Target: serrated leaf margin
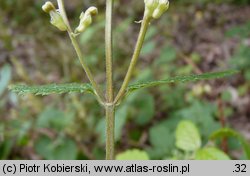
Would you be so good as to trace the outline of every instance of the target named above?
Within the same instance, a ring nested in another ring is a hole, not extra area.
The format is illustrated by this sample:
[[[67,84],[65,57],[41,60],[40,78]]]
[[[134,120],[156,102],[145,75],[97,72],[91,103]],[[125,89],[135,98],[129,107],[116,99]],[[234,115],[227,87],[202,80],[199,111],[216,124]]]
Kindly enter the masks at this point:
[[[69,84],[53,84],[43,85],[39,86],[39,85],[30,86],[22,84],[14,85],[9,86],[9,89],[14,92],[19,94],[20,95],[28,94],[41,95],[43,96],[53,94],[74,93],[72,92],[79,93],[90,93],[94,94],[94,91],[91,85],[89,84],[71,83],[67,83]]]
[[[233,75],[239,72],[240,71],[234,70],[225,70],[227,71],[216,72],[200,74],[201,75],[197,75],[179,76],[173,77],[166,79],[157,81],[153,81],[138,83],[128,86],[127,90],[127,94],[128,94],[139,89],[145,88],[152,87],[160,85],[174,83],[183,82],[187,82],[203,80],[214,79],[222,78],[224,77]]]

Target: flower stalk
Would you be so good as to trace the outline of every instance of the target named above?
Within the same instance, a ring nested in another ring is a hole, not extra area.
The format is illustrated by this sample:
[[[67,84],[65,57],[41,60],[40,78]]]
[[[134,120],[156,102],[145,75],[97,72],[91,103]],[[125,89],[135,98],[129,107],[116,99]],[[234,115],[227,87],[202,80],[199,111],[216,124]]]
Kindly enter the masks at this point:
[[[127,88],[129,83],[135,67],[138,59],[140,55],[141,50],[143,45],[147,30],[150,23],[153,19],[157,19],[165,12],[166,12],[169,7],[169,1],[167,0],[144,0],[145,6],[144,16],[142,21],[141,22],[141,27],[137,41],[133,55],[127,72],[125,78],[119,91],[114,101],[115,104],[119,103],[119,102],[123,97],[126,92],[126,88]]]
[[[69,36],[71,40],[73,46],[77,54],[79,60],[87,76],[95,91],[98,101],[103,105],[105,100],[102,92],[94,78],[89,68],[86,63],[85,59],[81,51],[80,47],[72,30],[68,20],[64,6],[64,4],[63,0],[57,0],[59,9],[59,11],[62,17],[64,22],[67,26]]]
[[[148,27],[150,23],[151,19],[147,14],[148,13],[144,13],[144,15],[143,19],[141,23],[141,27],[137,41],[133,55],[127,72],[125,78],[121,87],[114,101],[115,104],[119,103],[120,99],[121,100],[125,93],[133,73],[135,67],[139,57],[143,44],[146,34]]]
[[[65,11],[64,4],[63,0],[57,0],[59,10],[58,8],[57,10],[51,2],[46,2],[42,8],[45,12],[50,14],[51,18],[51,23],[55,26],[62,31],[67,31],[77,55],[80,62],[95,92],[97,98],[100,103],[104,106],[106,113],[106,160],[113,160],[115,155],[114,149],[115,143],[115,107],[119,104],[121,100],[124,96],[139,57],[145,38],[147,30],[151,21],[160,17],[168,8],[169,4],[168,0],[144,0],[145,6],[145,10],[143,18],[141,21],[141,27],[131,61],[127,72],[121,87],[117,95],[114,100],[113,79],[113,44],[112,21],[112,16],[113,10],[114,0],[106,0],[106,15],[105,38],[105,44],[106,66],[106,95],[104,96],[99,86],[95,80],[89,68],[86,63],[85,58],[76,39],[77,35],[85,31],[87,27],[91,25],[92,21],[92,17],[98,13],[97,7],[89,7],[86,11],[81,13],[80,17],[80,21],[78,27],[73,31],[71,27]]]

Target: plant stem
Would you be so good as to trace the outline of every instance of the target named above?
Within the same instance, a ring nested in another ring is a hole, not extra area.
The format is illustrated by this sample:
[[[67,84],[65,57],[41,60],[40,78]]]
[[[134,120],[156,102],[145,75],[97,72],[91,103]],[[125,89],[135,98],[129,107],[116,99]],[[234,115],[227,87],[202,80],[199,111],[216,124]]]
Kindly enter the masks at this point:
[[[113,53],[112,29],[112,16],[113,4],[113,0],[107,0],[106,3],[106,16],[105,35],[105,42],[106,60],[106,74],[107,84],[106,91],[107,101],[108,103],[112,103],[113,101],[113,65],[112,57]]]
[[[111,106],[106,106],[106,160],[114,160],[114,151],[115,135],[115,106],[113,105],[109,105]]]
[[[94,78],[89,68],[86,63],[85,58],[84,58],[78,43],[75,37],[72,32],[72,30],[69,23],[64,6],[64,4],[63,0],[57,0],[60,13],[63,19],[65,24],[66,24],[68,29],[68,33],[74,48],[77,54],[79,60],[89,80],[93,87],[96,92],[96,95],[98,99],[98,101],[102,103],[102,105],[104,101],[104,97],[101,91],[101,90],[98,85],[94,79]]]
[[[149,17],[147,16],[149,15],[144,14],[144,16],[142,22],[140,31],[135,48],[128,70],[123,83],[114,101],[115,104],[117,104],[124,95],[125,93],[133,72],[141,51],[146,34],[151,18]]]
[[[107,82],[106,91],[106,138],[106,160],[113,160],[114,158],[114,138],[115,116],[115,108],[113,102],[114,95],[113,88],[113,63],[112,57],[113,53],[112,28],[112,13],[114,0],[106,0],[106,16],[105,35],[105,42],[106,62],[106,78]]]
[[[78,44],[75,38],[72,34],[69,33],[69,35],[73,45],[78,57],[81,64],[89,80],[93,87],[96,92],[97,97],[100,102],[103,103],[105,101],[104,99],[103,92],[102,94],[101,90],[98,85],[94,79],[94,78],[88,66],[87,65],[82,53]]]

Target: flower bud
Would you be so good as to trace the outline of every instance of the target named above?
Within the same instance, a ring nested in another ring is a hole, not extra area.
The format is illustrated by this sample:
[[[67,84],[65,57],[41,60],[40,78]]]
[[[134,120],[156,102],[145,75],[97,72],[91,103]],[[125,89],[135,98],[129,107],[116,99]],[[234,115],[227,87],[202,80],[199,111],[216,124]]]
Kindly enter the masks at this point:
[[[168,9],[169,5],[169,1],[167,0],[144,0],[145,6],[145,14],[149,17],[155,18],[156,19],[158,18]]]
[[[92,6],[93,7],[89,7],[86,11],[86,12],[84,13],[89,14],[93,16],[98,14],[98,9],[96,7]]]
[[[155,11],[154,10],[152,17],[153,15],[153,18],[157,19],[161,17],[163,13],[167,11],[169,7],[169,1],[167,0],[159,0],[159,4]]]
[[[87,9],[85,13],[83,11],[80,16],[80,21],[79,26],[75,29],[75,33],[77,34],[85,31],[87,27],[89,27],[92,23],[92,16],[97,15],[98,13],[98,11],[96,7],[91,7]]]
[[[158,3],[159,0],[144,0],[145,5],[147,10],[151,11],[152,13],[158,5],[159,1]]]
[[[43,11],[50,14],[51,20],[51,24],[58,28],[58,29],[62,31],[66,31],[67,29],[67,27],[61,15],[56,9],[54,5],[49,1],[45,3],[42,7]]]
[[[47,1],[42,7],[43,11],[47,13],[49,13],[51,11],[55,11],[56,9],[54,5],[49,1]]]

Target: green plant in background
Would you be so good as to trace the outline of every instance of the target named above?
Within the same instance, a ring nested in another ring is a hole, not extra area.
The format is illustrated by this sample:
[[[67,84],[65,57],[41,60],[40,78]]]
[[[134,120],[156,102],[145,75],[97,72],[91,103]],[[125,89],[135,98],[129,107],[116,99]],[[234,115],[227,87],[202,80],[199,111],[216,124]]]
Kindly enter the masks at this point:
[[[181,82],[195,81],[209,79],[219,78],[235,74],[237,71],[232,70],[219,72],[209,73],[198,75],[183,76],[171,77],[163,80],[137,83],[132,85],[129,85],[132,75],[141,52],[145,37],[150,24],[155,20],[161,17],[167,10],[169,6],[168,0],[145,0],[145,9],[143,19],[138,23],[141,23],[141,27],[134,51],[129,67],[124,80],[116,96],[113,87],[113,36],[112,15],[114,0],[106,0],[106,13],[105,36],[106,66],[106,93],[104,94],[99,84],[95,80],[93,75],[86,62],[86,60],[81,50],[77,40],[77,36],[82,33],[90,26],[93,21],[93,17],[97,14],[98,11],[96,7],[89,7],[86,11],[81,13],[79,25],[73,30],[69,23],[65,10],[63,0],[57,0],[58,5],[58,9],[50,2],[46,2],[42,9],[51,16],[51,24],[53,25],[62,31],[67,31],[80,62],[91,84],[86,84],[74,83],[57,85],[57,84],[38,86],[14,85],[10,87],[10,89],[21,94],[32,93],[36,95],[47,95],[55,93],[67,93],[71,92],[86,93],[94,94],[100,105],[106,110],[106,159],[114,159],[115,129],[115,111],[125,97],[128,97],[130,93],[143,88],[151,87],[170,83]],[[59,151],[60,145],[59,148],[40,148],[36,150],[42,150],[46,152],[49,160],[50,153],[55,150]],[[197,145],[190,144],[190,148],[193,150],[197,150],[200,146],[200,142],[196,142]],[[191,127],[189,132],[194,133],[194,137],[198,138],[199,134]],[[138,124],[143,124],[147,122],[141,115]],[[143,159],[149,158],[137,151],[132,151],[140,156],[141,154]],[[217,149],[211,148],[205,150],[205,152],[215,151]],[[43,143],[47,144],[50,142],[49,139],[44,138]],[[124,106],[122,110],[117,112],[118,113],[126,112],[126,108]],[[177,147],[181,148],[182,144],[177,141]],[[70,140],[68,146],[64,147],[72,148]],[[158,139],[153,139],[155,143],[159,143]],[[125,156],[119,156],[118,158],[128,158]],[[159,131],[169,131],[163,128]],[[147,101],[147,98],[141,101]],[[176,132],[181,134],[183,132]]]
[[[242,70],[245,78],[248,82],[250,79],[250,71],[249,69],[250,65],[250,61],[248,58],[250,57],[250,53],[249,46],[247,43],[248,42],[244,42],[244,38],[246,38],[250,36],[250,21],[246,21],[245,24],[233,27],[227,31],[225,35],[228,37],[232,37],[240,39],[240,42],[235,52],[230,60],[229,64],[234,68]]]
[[[202,143],[202,136],[199,129],[195,123],[189,120],[180,120],[177,125],[175,130],[173,130],[175,134],[175,139],[170,142],[174,145],[175,151],[171,154],[173,155],[171,159],[178,159],[178,160],[182,159],[209,160],[229,160],[230,158],[224,151],[220,150],[217,146],[216,140],[219,140],[224,137],[233,137],[241,144],[245,154],[245,159],[250,159],[250,146],[244,137],[240,134],[232,129],[228,128],[224,128],[216,130],[209,134],[209,141],[205,144]],[[133,159],[148,160],[149,158],[148,154],[142,150],[131,149],[119,154],[116,157],[116,159],[121,160],[131,160]],[[158,135],[161,132],[168,133],[163,129],[157,131]],[[159,143],[157,144],[164,149],[165,147]]]
[[[181,157],[176,159],[186,159],[207,160],[227,160],[231,158],[217,147],[216,146],[216,139],[220,139],[224,137],[232,137],[237,139],[238,141],[242,146],[245,153],[245,158],[250,159],[249,150],[250,152],[250,146],[246,140],[237,132],[232,129],[228,128],[223,128],[215,131],[209,135],[210,142],[205,145],[202,148],[201,135],[197,127],[192,121],[187,120],[183,120],[179,122],[179,123],[176,130],[176,146],[179,150],[184,151],[184,156]]]
[[[198,129],[194,123],[193,125],[193,122],[186,120],[182,120],[178,125],[176,131],[176,147],[182,151],[184,151],[184,159],[188,159],[207,160],[226,160],[230,159],[226,154],[219,149],[213,146],[206,146],[202,147],[201,138],[201,136]]]

